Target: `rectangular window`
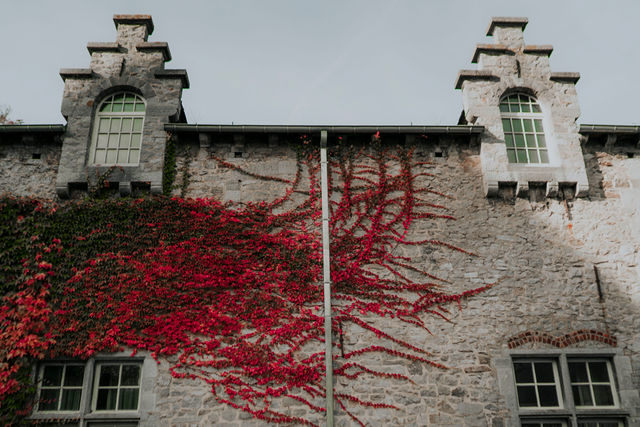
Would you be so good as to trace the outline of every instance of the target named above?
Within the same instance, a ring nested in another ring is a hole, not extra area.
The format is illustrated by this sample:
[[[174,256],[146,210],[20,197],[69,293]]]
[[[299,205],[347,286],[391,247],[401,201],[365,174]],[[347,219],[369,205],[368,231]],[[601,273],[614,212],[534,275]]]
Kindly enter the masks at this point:
[[[614,385],[612,380],[613,376],[611,365],[608,360],[581,360],[569,359],[568,364],[572,391],[576,407],[613,407],[617,406],[616,402]]]
[[[84,371],[84,365],[70,364],[46,364],[41,366],[39,380],[39,388],[38,411],[79,411],[83,389]]]
[[[562,396],[560,390],[559,378],[556,360],[544,360],[518,360],[513,363],[514,369],[518,402],[521,408],[557,408],[562,406]]]
[[[588,419],[578,418],[578,427],[624,427],[624,423],[622,421],[613,419]]]
[[[101,363],[97,365],[95,379],[95,389],[93,399],[93,408],[97,411],[129,411],[138,409],[138,405],[140,390],[140,376],[141,370],[139,364],[134,364],[120,363],[116,364],[110,363]]]

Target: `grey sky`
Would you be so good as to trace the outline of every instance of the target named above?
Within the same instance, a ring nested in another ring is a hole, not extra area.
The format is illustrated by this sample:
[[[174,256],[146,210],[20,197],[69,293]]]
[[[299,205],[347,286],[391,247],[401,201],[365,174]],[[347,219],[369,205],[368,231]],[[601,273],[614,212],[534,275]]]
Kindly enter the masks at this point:
[[[539,0],[535,1],[494,0],[490,1],[364,0],[248,0],[167,2],[119,0],[101,1],[65,1],[1,0],[0,33],[3,42],[0,87],[0,106],[12,106],[12,118],[31,123],[65,123],[60,111],[63,84],[58,74],[59,68],[86,68],[89,63],[87,41],[115,41],[114,13],[151,13],[156,28],[149,40],[168,42],[174,59],[166,67],[187,69],[192,87],[184,92],[183,101],[189,123],[325,124],[455,124],[462,108],[460,93],[453,88],[458,69],[473,69],[470,59],[476,43],[491,43],[484,35],[491,16],[525,16],[530,19],[524,35],[528,44],[553,44],[551,63],[553,71],[578,71],[582,75],[577,87],[582,109],[581,123],[616,124],[640,124],[640,32],[638,24],[640,1]]]

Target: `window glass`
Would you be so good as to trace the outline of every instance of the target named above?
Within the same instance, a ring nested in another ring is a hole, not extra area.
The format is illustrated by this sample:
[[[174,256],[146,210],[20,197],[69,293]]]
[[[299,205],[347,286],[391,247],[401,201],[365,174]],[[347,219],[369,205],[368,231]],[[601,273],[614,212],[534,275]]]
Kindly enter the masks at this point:
[[[39,385],[39,390],[38,411],[76,411],[80,409],[84,376],[84,365],[47,364],[42,366],[41,371],[41,381]]]
[[[90,162],[94,164],[107,165],[117,165],[137,164],[139,160],[139,152],[132,154],[131,149],[139,150],[142,137],[144,120],[146,108],[144,101],[140,96],[132,93],[119,93],[106,98],[101,105],[96,113]]]
[[[535,99],[525,94],[512,94],[502,99],[499,106],[502,118],[502,122],[508,159],[509,163],[521,163],[532,164],[549,163],[548,156],[542,121],[542,116],[540,107]],[[528,147],[528,151],[509,152],[509,148],[513,146],[515,141],[515,147]]]
[[[580,407],[601,406],[615,406],[614,393],[614,386],[611,380],[611,371],[610,362],[603,360],[570,360],[568,364],[572,391],[576,406]]]
[[[522,407],[560,407],[560,402],[557,369],[555,361],[540,360],[542,361],[514,361],[514,369],[519,406]]]
[[[140,390],[140,364],[99,364],[97,368],[97,385],[95,405],[95,410],[99,411],[108,410],[137,410]]]

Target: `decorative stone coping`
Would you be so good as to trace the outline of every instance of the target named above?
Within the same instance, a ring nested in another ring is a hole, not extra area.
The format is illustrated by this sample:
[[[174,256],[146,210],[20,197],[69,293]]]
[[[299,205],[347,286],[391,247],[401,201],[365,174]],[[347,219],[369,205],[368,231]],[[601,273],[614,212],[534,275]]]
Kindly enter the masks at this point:
[[[486,33],[487,36],[492,36],[496,26],[502,26],[519,27],[524,30],[529,20],[525,17],[492,17],[492,18]]]
[[[120,52],[120,46],[115,42],[91,42],[87,44],[87,49],[91,55],[93,53],[110,52]]]
[[[190,87],[190,83],[188,77],[187,71],[184,69],[163,69],[155,71],[154,76],[160,79],[164,78],[167,79],[173,78],[177,78],[181,79],[183,88],[186,89]]]
[[[478,44],[473,55],[471,62],[473,63],[477,63],[478,58],[481,53],[496,54],[514,54],[514,52],[505,45],[499,44]]]
[[[580,78],[580,73],[576,72],[552,72],[550,75],[550,80],[554,81],[570,83],[576,84]]]
[[[114,23],[117,29],[119,24],[144,25],[147,27],[147,33],[152,35],[154,27],[151,15],[137,14],[130,15],[126,14],[114,14],[113,19]]]
[[[69,68],[65,68],[60,70],[60,75],[64,82],[68,78],[93,78],[93,73],[91,69]]]
[[[171,60],[171,54],[167,42],[142,42],[137,45],[136,48],[139,51],[144,52],[148,52],[161,51],[165,62]]]
[[[485,70],[461,70],[458,74],[455,84],[455,89],[461,89],[462,83],[466,80],[499,80],[499,77],[491,73],[491,71]]]
[[[553,51],[553,46],[551,45],[528,45],[523,48],[523,53],[535,54],[539,54],[543,55],[550,56]]]

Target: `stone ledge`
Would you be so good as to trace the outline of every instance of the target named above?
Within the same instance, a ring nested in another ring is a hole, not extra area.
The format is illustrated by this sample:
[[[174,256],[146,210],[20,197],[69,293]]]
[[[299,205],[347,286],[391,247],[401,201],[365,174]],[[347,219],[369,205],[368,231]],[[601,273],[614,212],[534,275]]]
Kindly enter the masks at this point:
[[[162,70],[157,70],[154,75],[155,77],[160,79],[165,78],[169,79],[173,78],[177,78],[181,79],[183,88],[186,89],[190,87],[190,83],[188,77],[187,71],[184,69],[164,69]]]
[[[550,75],[550,80],[560,82],[576,84],[580,78],[580,73],[576,72],[552,72]]]
[[[536,54],[550,56],[553,51],[553,46],[551,45],[526,45],[523,49],[523,53]]]
[[[505,45],[499,44],[477,44],[476,48],[472,58],[471,63],[477,63],[478,58],[481,53],[496,54],[507,54],[514,55],[513,51]]]
[[[67,68],[63,68],[65,69],[61,69],[59,73],[63,80],[64,81],[69,78],[73,78],[77,79],[82,78],[93,78],[93,73],[91,69]]]
[[[172,57],[167,42],[142,42],[144,43],[139,43],[136,47],[137,50],[141,52],[148,52],[161,51],[165,62],[170,61]]]
[[[151,15],[139,14],[114,14],[113,19],[114,23],[117,29],[119,24],[144,25],[147,27],[147,33],[152,35],[154,27]]]
[[[492,36],[496,26],[500,26],[519,27],[524,30],[529,20],[525,17],[492,17],[492,18],[486,33],[487,36]]]
[[[484,70],[461,70],[458,74],[455,84],[455,89],[461,89],[462,83],[466,80],[477,80],[498,81],[500,77],[493,75],[490,71]]]
[[[93,53],[110,52],[120,52],[120,46],[115,42],[89,42],[87,45],[87,49],[91,55]]]

